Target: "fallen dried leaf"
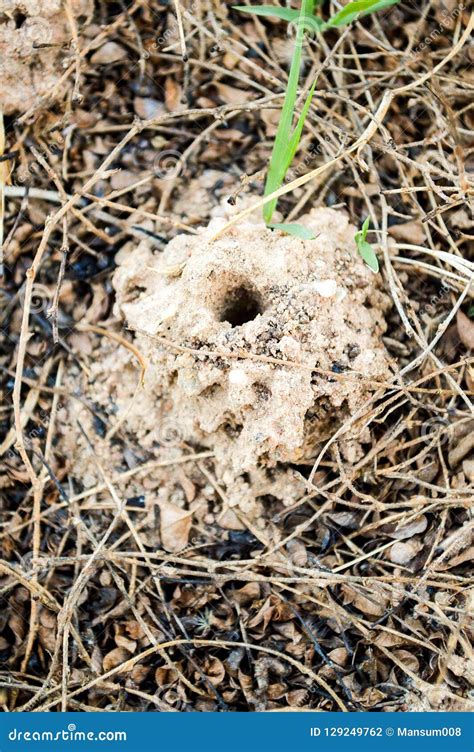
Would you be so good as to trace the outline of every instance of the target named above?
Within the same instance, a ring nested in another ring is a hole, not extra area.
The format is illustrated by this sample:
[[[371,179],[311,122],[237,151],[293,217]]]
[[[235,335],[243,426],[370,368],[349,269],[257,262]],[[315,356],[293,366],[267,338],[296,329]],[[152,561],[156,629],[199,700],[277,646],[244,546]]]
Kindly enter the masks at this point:
[[[178,552],[188,545],[190,531],[192,524],[192,513],[181,508],[167,501],[160,501],[159,505],[160,509],[160,524],[161,542],[164,549],[169,552]]]
[[[241,588],[233,591],[232,597],[239,605],[243,605],[251,603],[260,598],[260,585],[255,582],[250,582]]]
[[[456,321],[457,329],[459,337],[467,349],[474,349],[474,321],[469,318],[469,317],[460,310],[457,312]]]
[[[203,669],[204,673],[213,685],[213,686],[217,686],[222,683],[225,677],[225,669],[223,663],[216,657],[208,657],[205,662]],[[196,673],[196,680],[199,680],[199,675],[200,674]]]
[[[127,661],[131,656],[128,650],[118,647],[112,650],[104,656],[102,663],[104,671],[106,672],[119,666]]]
[[[404,565],[411,561],[421,549],[423,545],[420,541],[412,540],[413,541],[399,542],[394,544],[390,549],[390,559],[394,564]]]
[[[425,240],[425,234],[423,225],[421,220],[415,220],[405,223],[392,225],[388,231],[390,236],[399,241],[404,241],[413,244],[422,245]]]
[[[391,535],[398,540],[402,540],[406,538],[410,538],[415,535],[423,532],[426,530],[428,523],[426,516],[423,515],[405,524],[399,524],[395,529]]]
[[[450,451],[448,455],[448,459],[449,463],[452,468],[456,467],[471,451],[474,447],[474,432],[466,436],[460,440],[458,444]]]
[[[100,65],[105,64],[109,64],[121,61],[128,57],[126,50],[118,44],[112,41],[106,43],[102,46],[91,56],[91,63]]]
[[[362,593],[348,584],[345,583],[341,585],[341,590],[344,595],[344,601],[351,604],[360,611],[365,614],[373,616],[380,616],[384,613],[388,603],[388,598],[379,592],[368,595]]]

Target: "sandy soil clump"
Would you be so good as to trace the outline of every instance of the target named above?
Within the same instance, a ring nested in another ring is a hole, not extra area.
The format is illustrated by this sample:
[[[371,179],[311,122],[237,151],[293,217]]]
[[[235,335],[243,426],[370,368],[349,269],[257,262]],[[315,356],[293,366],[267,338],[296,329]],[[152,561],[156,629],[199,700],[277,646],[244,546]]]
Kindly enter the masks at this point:
[[[356,422],[349,423],[381,382],[389,377],[389,363],[381,338],[385,330],[384,313],[388,305],[375,277],[356,255],[353,228],[344,214],[330,209],[316,209],[301,220],[318,237],[304,241],[266,228],[258,221],[246,221],[233,227],[217,240],[211,239],[225,220],[218,217],[196,235],[179,235],[170,242],[163,253],[154,253],[146,242],[122,250],[114,280],[117,296],[116,311],[135,332],[135,343],[148,363],[144,389],[127,415],[127,425],[149,447],[160,442],[167,429],[184,441],[213,449],[224,487],[232,490],[230,503],[245,505],[255,493],[271,493],[288,501],[289,485],[286,469],[289,464],[310,462],[318,446],[348,421],[339,445],[346,459],[354,462],[361,454],[361,443],[370,438]]]
[[[63,70],[62,63],[72,38],[72,32],[62,0],[0,0],[0,106],[5,114],[24,112],[37,103],[39,98],[52,90]],[[85,0],[70,0],[71,11],[76,18],[87,9]]]

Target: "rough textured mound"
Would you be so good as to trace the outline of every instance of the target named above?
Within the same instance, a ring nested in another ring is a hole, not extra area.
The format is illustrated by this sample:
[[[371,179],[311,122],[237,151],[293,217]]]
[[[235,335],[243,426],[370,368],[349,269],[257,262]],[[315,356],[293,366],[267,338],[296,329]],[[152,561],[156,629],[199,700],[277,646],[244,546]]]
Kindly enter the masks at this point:
[[[63,3],[59,0],[0,0],[0,105],[4,113],[8,114],[25,111],[35,104],[40,97],[52,89],[62,71],[61,62],[72,36]],[[75,15],[85,8],[83,0],[70,0],[71,8]]]
[[[316,447],[359,410],[376,387],[376,381],[388,378],[388,363],[381,336],[385,329],[383,314],[387,300],[377,288],[376,278],[357,256],[353,240],[355,231],[344,214],[328,209],[316,209],[301,221],[318,236],[306,242],[249,221],[238,225],[216,240],[211,239],[224,220],[216,219],[196,236],[181,235],[173,239],[162,254],[154,255],[146,243],[121,254],[122,263],[113,280],[117,293],[117,311],[137,333],[135,342],[148,363],[145,390],[128,416],[128,426],[144,435],[145,446],[160,441],[166,424],[184,440],[213,448],[227,488],[234,489],[235,503],[242,503],[242,487],[250,476],[253,493],[277,493],[268,479],[277,480],[273,469],[285,463],[302,463],[314,456]],[[341,446],[349,461],[360,455],[360,441],[366,439],[356,424],[345,432]],[[284,366],[275,365],[275,359],[292,362]],[[286,483],[280,494],[287,498]]]

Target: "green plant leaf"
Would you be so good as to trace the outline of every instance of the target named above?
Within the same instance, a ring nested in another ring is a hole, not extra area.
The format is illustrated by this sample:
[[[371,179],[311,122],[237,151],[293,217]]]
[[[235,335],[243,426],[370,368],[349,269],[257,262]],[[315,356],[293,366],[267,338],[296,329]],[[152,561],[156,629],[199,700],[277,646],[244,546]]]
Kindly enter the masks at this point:
[[[370,224],[370,217],[367,217],[364,222],[361,229],[362,230],[357,233],[357,237],[358,235],[362,241],[365,241],[366,239]]]
[[[302,57],[303,42],[306,33],[344,25],[349,23],[360,15],[374,12],[396,4],[400,0],[353,0],[325,23],[319,17],[314,15],[315,6],[319,4],[319,0],[301,0],[300,11],[278,6],[261,5],[251,6],[233,6],[234,9],[247,13],[264,16],[276,16],[294,25],[296,33],[294,50],[280,119],[274,142],[265,184],[264,195],[268,196],[276,191],[282,184],[297,150],[305,120],[314,94],[316,82],[312,86],[304,105],[293,132],[292,125],[295,114],[295,110]],[[274,211],[277,205],[277,198],[264,204],[263,215],[265,223],[269,226]],[[356,237],[356,242],[365,241],[368,225],[364,232]]]
[[[281,185],[288,171],[296,153],[299,144],[304,123],[312,101],[316,85],[316,80],[309,91],[302,110],[296,125],[287,145],[282,151],[280,177],[277,187]],[[270,203],[270,208],[268,212],[269,219],[265,221],[269,222],[278,201],[275,200]],[[264,206],[264,218],[267,216]]]
[[[302,0],[300,12],[296,26],[295,46],[281,116],[274,143],[264,191],[264,195],[269,195],[279,188],[282,183],[288,168],[286,158],[288,143],[291,138],[291,127],[294,116],[300,70],[303,43],[305,31],[304,20],[308,18],[313,8],[313,0]],[[263,215],[265,222],[269,224],[277,203],[275,199],[263,206]]]
[[[300,224],[296,223],[274,223],[267,226],[271,229],[275,229],[280,230],[289,235],[291,235],[304,240],[309,240],[317,238],[313,231],[307,228]]]
[[[400,0],[354,0],[347,4],[344,8],[322,25],[322,31],[330,28],[343,26],[349,24],[359,16],[362,16],[379,11],[396,4]]]
[[[317,81],[314,82],[309,91],[304,105],[286,149],[285,158],[286,163],[284,173],[286,174],[296,153],[300,141],[303,128],[314,94]]]
[[[242,5],[240,6],[232,6],[233,9],[242,12],[265,17],[276,17],[284,21],[292,22],[298,19],[300,13],[299,10],[276,6],[261,5],[251,6]]]
[[[377,256],[372,246],[367,241],[363,240],[356,240],[357,249],[359,254],[364,261],[375,273],[379,272],[379,264]]]
[[[370,243],[368,243],[366,239],[370,224],[370,217],[367,217],[364,221],[361,229],[355,233],[354,239],[357,247],[358,253],[369,267],[376,273],[379,271],[379,263],[375,252]]]
[[[239,5],[237,6],[232,6],[233,9],[242,12],[265,17],[275,17],[290,22],[296,21],[300,15],[300,10],[277,6],[265,5],[248,6],[246,5]],[[319,5],[320,0],[311,0],[308,4],[308,13],[311,20],[314,12],[315,6]],[[321,19],[315,18],[316,23],[320,22],[323,23]]]

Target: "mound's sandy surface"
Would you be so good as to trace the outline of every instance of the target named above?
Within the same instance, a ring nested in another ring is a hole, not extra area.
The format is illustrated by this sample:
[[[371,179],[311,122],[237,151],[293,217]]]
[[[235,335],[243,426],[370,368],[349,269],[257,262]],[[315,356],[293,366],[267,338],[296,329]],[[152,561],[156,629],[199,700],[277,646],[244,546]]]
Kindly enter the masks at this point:
[[[280,476],[285,464],[309,462],[320,444],[358,413],[378,385],[390,376],[382,338],[386,300],[377,287],[377,279],[356,255],[353,228],[344,214],[330,209],[317,209],[302,219],[303,224],[313,229],[317,239],[304,241],[264,227],[261,223],[247,221],[234,227],[221,238],[211,239],[224,220],[216,219],[196,236],[181,235],[173,239],[162,254],[154,254],[146,242],[120,252],[121,265],[113,278],[117,294],[116,310],[136,333],[135,343],[148,363],[144,389],[127,416],[127,426],[149,447],[160,443],[168,429],[187,442],[214,449],[221,479],[236,504],[244,504],[256,493],[271,493],[288,499],[289,487]],[[347,459],[354,461],[361,453],[361,442],[368,439],[356,422],[345,427],[340,445]],[[275,361],[287,361],[282,367]]]

